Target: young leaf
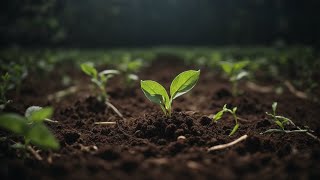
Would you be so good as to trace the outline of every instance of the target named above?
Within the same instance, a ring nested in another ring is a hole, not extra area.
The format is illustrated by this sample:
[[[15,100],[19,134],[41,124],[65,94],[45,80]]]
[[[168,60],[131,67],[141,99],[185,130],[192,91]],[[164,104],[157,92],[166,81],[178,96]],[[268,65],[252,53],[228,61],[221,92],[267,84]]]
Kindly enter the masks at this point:
[[[46,108],[43,108],[39,110],[33,112],[30,117],[30,120],[34,122],[41,122],[45,120],[46,119],[51,118],[51,117],[53,113],[53,108],[49,107],[44,107]]]
[[[45,120],[46,119],[51,117],[53,113],[53,109],[50,107],[43,108],[38,106],[32,106],[28,108],[27,109],[25,113],[25,117],[30,121],[35,122],[40,122]]]
[[[46,126],[41,123],[36,123],[38,124],[34,124],[28,131],[25,136],[27,137],[25,138],[31,141],[31,143],[32,143],[40,147],[45,148],[55,149],[59,149],[59,145],[60,146],[57,140],[51,132],[46,127]]]
[[[238,73],[235,78],[236,81],[240,80],[245,77],[249,75],[250,74],[246,71],[241,71],[243,72]]]
[[[98,74],[97,70],[89,63],[83,63],[82,65],[81,63],[81,68],[83,72],[92,77],[97,78],[97,74]]]
[[[240,61],[234,64],[234,70],[237,71],[241,70],[242,69],[248,65],[249,63],[249,61],[245,60],[244,61]]]
[[[217,121],[222,118],[223,114],[224,114],[225,110],[222,110],[220,111],[213,116],[213,120],[216,121]]]
[[[231,75],[231,74],[233,70],[232,63],[230,62],[222,62],[220,63],[223,70],[229,75]]]
[[[141,80],[141,88],[143,91],[145,95],[150,101],[160,105],[168,106],[167,105],[169,102],[169,97],[164,87],[160,84],[155,81],[150,80],[146,80],[146,81]]]
[[[275,116],[277,107],[277,102],[273,102],[272,107],[273,113]]]
[[[4,128],[17,134],[22,135],[23,135],[28,127],[27,126],[26,119],[23,117],[18,115],[12,114],[4,114],[0,116],[0,127]]]
[[[231,136],[236,132],[239,127],[239,124],[236,124],[233,129],[229,135],[230,136]]]
[[[280,129],[284,129],[284,127],[282,123],[278,120],[274,122],[279,126],[280,127],[282,128]]]
[[[120,71],[116,70],[103,70],[105,71],[101,71],[99,74],[100,76],[103,75],[113,75],[120,74]]]
[[[174,99],[186,93],[192,89],[196,84],[199,78],[200,72],[200,70],[196,71],[192,70],[189,70],[181,73],[177,76],[175,78],[172,82],[170,88],[170,94],[172,99]]]

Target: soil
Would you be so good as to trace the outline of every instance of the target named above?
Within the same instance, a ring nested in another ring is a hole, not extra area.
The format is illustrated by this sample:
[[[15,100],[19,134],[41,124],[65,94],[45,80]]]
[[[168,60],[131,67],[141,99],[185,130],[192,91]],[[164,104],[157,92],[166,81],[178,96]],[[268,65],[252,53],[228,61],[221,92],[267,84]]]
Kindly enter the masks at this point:
[[[171,118],[167,118],[162,114],[161,109],[147,100],[138,85],[125,89],[120,78],[114,78],[107,87],[111,102],[124,115],[124,119],[119,118],[111,109],[97,101],[89,85],[89,80],[79,69],[72,66],[66,66],[42,79],[37,74],[32,74],[26,79],[19,96],[11,95],[14,102],[7,107],[5,111],[23,114],[27,106],[36,105],[44,106],[51,105],[55,108],[54,118],[60,123],[47,124],[59,140],[62,148],[57,152],[39,151],[44,160],[38,161],[32,156],[22,158],[20,152],[11,148],[12,142],[8,139],[0,141],[0,179],[258,179],[320,179],[320,143],[302,133],[282,134],[259,134],[270,128],[276,128],[273,122],[268,119],[264,112],[271,112],[271,105],[274,100],[278,102],[278,113],[292,119],[297,125],[310,127],[316,136],[320,136],[320,122],[317,115],[320,105],[311,101],[298,98],[285,89],[282,95],[267,93],[262,94],[251,90],[241,83],[240,88],[243,92],[239,97],[232,97],[230,90],[230,84],[218,74],[202,69],[200,81],[192,91],[176,99],[173,104],[173,114]],[[181,71],[193,68],[184,65],[174,57],[164,56],[159,58],[149,67],[138,74],[141,79],[150,79],[163,83],[168,90],[171,80]],[[230,107],[238,106],[238,116],[246,120],[241,121],[239,129],[234,136],[227,136],[234,125],[233,117],[226,115],[216,123],[211,121],[210,116],[220,110],[225,103]],[[73,79],[74,85],[78,87],[77,92],[61,99],[60,101],[48,100],[47,96],[57,91],[67,88],[60,84],[63,74],[67,74]],[[209,147],[230,142],[245,134],[249,135],[246,140],[226,149],[210,152],[206,152]],[[116,121],[119,125],[93,125],[101,121]],[[12,137],[13,141],[20,139],[1,129],[0,135]],[[177,138],[182,135],[186,138]]]

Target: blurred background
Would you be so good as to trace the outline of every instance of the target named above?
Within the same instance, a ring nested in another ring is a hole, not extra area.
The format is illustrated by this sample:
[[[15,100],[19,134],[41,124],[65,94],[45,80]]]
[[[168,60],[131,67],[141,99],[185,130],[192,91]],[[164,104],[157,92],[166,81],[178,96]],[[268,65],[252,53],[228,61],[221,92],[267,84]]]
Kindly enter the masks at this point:
[[[319,47],[320,43],[320,0],[298,0],[1,0],[0,5],[0,43],[1,47],[21,46],[34,47],[46,46],[51,47],[57,46],[74,47],[144,47],[160,45],[254,45],[307,45]]]

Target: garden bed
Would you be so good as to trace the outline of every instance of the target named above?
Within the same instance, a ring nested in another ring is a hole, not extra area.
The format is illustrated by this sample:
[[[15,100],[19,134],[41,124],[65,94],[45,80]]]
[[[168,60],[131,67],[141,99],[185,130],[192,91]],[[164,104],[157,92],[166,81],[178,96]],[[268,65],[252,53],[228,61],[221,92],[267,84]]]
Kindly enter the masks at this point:
[[[40,151],[39,153],[44,160],[38,161],[31,155],[22,160],[20,151],[10,148],[11,140],[7,139],[0,142],[0,157],[1,161],[0,176],[6,179],[126,179],[255,179],[320,179],[320,143],[303,133],[285,133],[259,134],[269,129],[277,127],[264,112],[272,112],[271,106],[273,102],[278,101],[278,113],[293,120],[298,126],[307,126],[314,131],[315,135],[320,136],[320,122],[318,116],[319,104],[307,99],[299,98],[287,89],[280,95],[271,92],[263,93],[249,89],[244,81],[239,87],[244,93],[236,97],[232,96],[230,83],[219,74],[210,71],[206,68],[202,69],[199,81],[192,91],[185,95],[176,99],[173,103],[173,114],[170,118],[165,116],[157,105],[151,103],[144,95],[138,83],[132,88],[126,90],[117,78],[111,80],[107,87],[111,103],[117,107],[125,118],[121,118],[109,108],[95,99],[93,91],[89,87],[90,80],[80,71],[72,66],[65,66],[56,72],[52,72],[45,78],[32,74],[24,81],[19,97],[11,95],[14,101],[6,107],[5,111],[23,114],[26,108],[32,105],[46,106],[51,105],[55,110],[53,119],[60,122],[47,124],[59,141],[61,146],[59,151]],[[150,79],[162,83],[167,90],[173,78],[182,71],[196,68],[182,63],[178,58],[170,56],[160,56],[149,67],[142,70],[139,74],[140,79]],[[241,118],[239,130],[232,136],[228,136],[234,125],[232,115],[225,115],[220,121],[212,122],[212,115],[220,111],[224,104],[233,107],[238,107],[237,114]],[[60,90],[67,88],[58,83],[64,74],[69,74],[74,81],[76,92],[59,100],[48,100],[48,96]],[[231,142],[244,135],[248,135],[247,139],[231,147],[211,152],[207,152],[210,147]],[[117,125],[97,125],[93,123],[103,121],[118,122]],[[264,80],[261,85],[274,86],[273,80]],[[1,130],[1,136],[11,136],[8,132]]]

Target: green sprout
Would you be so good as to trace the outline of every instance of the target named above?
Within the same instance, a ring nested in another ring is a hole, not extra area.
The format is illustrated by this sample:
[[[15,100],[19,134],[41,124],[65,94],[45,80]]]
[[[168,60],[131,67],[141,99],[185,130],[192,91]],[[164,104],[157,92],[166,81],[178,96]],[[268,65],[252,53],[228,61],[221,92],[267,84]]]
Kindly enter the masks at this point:
[[[141,88],[146,97],[152,102],[158,104],[161,108],[164,113],[167,117],[171,117],[172,109],[172,101],[178,97],[190,91],[196,84],[199,78],[200,74],[200,70],[197,71],[193,70],[189,70],[179,74],[179,75],[175,77],[170,86],[170,98],[166,90],[162,85],[155,81],[149,80],[144,80],[146,81],[141,80]]]
[[[272,114],[267,112],[266,113],[268,116],[272,118],[274,122],[280,128],[278,129],[270,129],[260,134],[273,133],[305,133],[309,136],[320,142],[320,139],[314,135],[310,133],[312,131],[309,129],[305,129],[301,128],[295,124],[292,120],[283,116],[280,116],[276,114],[277,106],[278,103],[277,102],[273,102],[272,107]],[[294,130],[289,130],[286,128],[289,124],[295,128]]]
[[[238,107],[231,108],[233,109],[228,109],[226,104],[225,104],[222,109],[222,110],[215,114],[213,118],[213,122],[214,120],[215,122],[222,118],[223,114],[226,112],[231,113],[233,117],[235,122],[235,125],[229,135],[230,136],[231,136],[237,131],[239,127],[238,118],[236,114],[237,108]]]
[[[97,69],[90,63],[83,63],[82,65],[81,63],[81,68],[84,73],[91,77],[91,80],[98,89],[100,94],[97,97],[99,101],[104,102],[108,101],[108,96],[106,90],[107,81],[115,75],[120,73],[119,71],[115,70],[105,70],[98,73]]]
[[[141,60],[136,60],[132,61],[128,60],[126,61],[125,61],[121,64],[120,64],[119,68],[121,72],[124,76],[125,80],[125,84],[127,87],[131,87],[133,86],[135,82],[139,80],[139,77],[135,74],[142,68],[143,64]]]
[[[53,113],[53,109],[50,107],[40,108],[42,107],[31,107],[26,110],[24,117],[20,115],[14,114],[9,113],[0,115],[0,127],[10,131],[24,138],[24,144],[16,143],[12,146],[16,148],[29,149],[31,144],[35,145],[43,149],[50,149],[57,150],[60,146],[58,141],[50,131],[44,124],[45,121],[53,121],[49,119]]]
[[[245,61],[234,62],[230,62],[224,61],[226,62],[221,62],[220,64],[223,70],[229,78],[230,83],[231,81],[232,87],[232,92],[233,96],[237,96],[239,94],[238,89],[238,82],[245,77],[249,75],[249,74],[247,71],[243,70],[249,63],[249,61]]]

